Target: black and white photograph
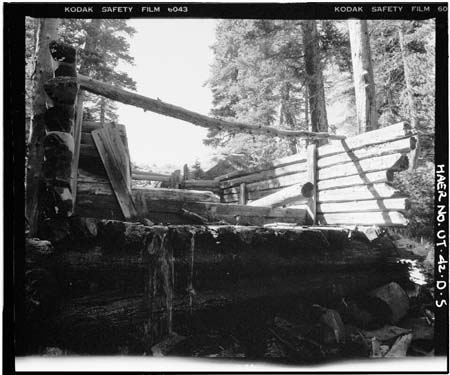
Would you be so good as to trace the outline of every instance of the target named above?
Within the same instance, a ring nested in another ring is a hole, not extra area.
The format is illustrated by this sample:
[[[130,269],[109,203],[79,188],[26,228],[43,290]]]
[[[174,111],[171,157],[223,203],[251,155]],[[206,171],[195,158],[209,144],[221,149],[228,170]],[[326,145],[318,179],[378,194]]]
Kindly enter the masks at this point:
[[[447,3],[56,3],[17,3],[4,3],[4,287],[3,365],[14,371],[78,371],[235,372],[276,371],[448,373],[448,56]]]

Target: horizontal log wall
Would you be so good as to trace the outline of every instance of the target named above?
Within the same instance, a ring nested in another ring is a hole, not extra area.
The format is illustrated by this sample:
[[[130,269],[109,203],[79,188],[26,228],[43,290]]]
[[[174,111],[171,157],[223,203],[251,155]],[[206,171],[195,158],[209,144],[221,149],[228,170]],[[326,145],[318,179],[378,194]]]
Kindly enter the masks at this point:
[[[408,203],[407,199],[389,185],[395,173],[407,169],[411,162],[409,155],[416,149],[417,139],[411,131],[407,123],[403,122],[338,141],[332,141],[328,144],[317,148],[317,176],[316,189],[318,224],[379,225],[405,225],[406,221],[401,212],[405,211]],[[221,188],[223,203],[239,203],[241,184],[245,184],[247,199],[252,206],[256,202],[265,202],[264,198],[272,195],[281,194],[281,190],[306,182],[308,178],[306,155],[293,155],[273,162],[264,168],[244,172],[240,171],[217,178]],[[292,201],[288,206],[303,207],[301,199]],[[371,212],[364,218],[363,212]]]
[[[394,173],[407,169],[410,163],[409,155],[416,147],[417,139],[412,133],[407,123],[404,122],[355,136],[339,142],[333,142],[318,148],[317,218],[319,224],[342,225],[364,225],[399,226],[406,225],[407,221],[403,215],[408,205],[408,200],[389,184],[393,179]]]
[[[222,199],[224,203],[235,203],[239,202],[241,184],[245,184],[247,202],[249,203],[262,198],[279,191],[283,188],[297,184],[306,182],[307,175],[306,164],[306,155],[302,153],[293,155],[276,160],[262,168],[245,171],[239,171],[216,178],[219,183],[221,191]]]

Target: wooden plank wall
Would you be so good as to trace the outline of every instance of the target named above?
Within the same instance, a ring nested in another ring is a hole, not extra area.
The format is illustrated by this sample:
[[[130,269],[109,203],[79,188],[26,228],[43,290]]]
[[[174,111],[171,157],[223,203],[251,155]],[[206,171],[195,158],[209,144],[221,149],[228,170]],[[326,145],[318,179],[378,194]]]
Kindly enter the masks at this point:
[[[316,193],[316,223],[323,225],[380,225],[389,226],[404,225],[408,223],[402,213],[407,207],[407,197],[403,196],[390,185],[393,179],[394,173],[408,168],[418,140],[406,122],[396,124],[352,137],[345,140],[332,141],[328,144],[317,148]],[[274,161],[268,168],[226,175],[218,178],[222,192],[223,202],[235,204],[239,202],[239,193],[244,183],[249,202],[274,193],[283,188],[308,181],[307,155],[299,154]],[[286,205],[293,208],[305,208],[304,202]]]

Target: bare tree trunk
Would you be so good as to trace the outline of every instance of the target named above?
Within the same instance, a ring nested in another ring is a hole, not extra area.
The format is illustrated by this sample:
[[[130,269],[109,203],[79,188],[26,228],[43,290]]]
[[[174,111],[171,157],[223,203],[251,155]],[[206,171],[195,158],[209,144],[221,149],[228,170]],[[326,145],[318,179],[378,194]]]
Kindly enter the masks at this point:
[[[399,42],[401,52],[405,81],[408,101],[409,113],[410,120],[412,129],[415,129],[417,124],[417,115],[416,108],[413,96],[413,92],[410,74],[410,70],[407,63],[407,58],[405,48],[404,36],[401,24],[398,28]]]
[[[361,133],[378,128],[378,117],[376,109],[375,88],[368,31],[367,20],[349,20],[348,24],[350,39],[352,58],[353,72],[355,91],[357,119],[359,133]]]
[[[319,47],[317,27],[315,20],[306,20],[302,22],[303,38],[303,42],[305,65],[307,77],[308,90],[311,124],[311,131],[316,132],[328,132],[328,127],[325,98],[322,69]]]
[[[33,92],[31,134],[29,145],[29,152],[28,167],[26,181],[26,216],[29,222],[31,236],[36,234],[37,228],[43,180],[42,171],[44,153],[43,144],[43,140],[45,136],[45,127],[44,114],[47,109],[47,102],[48,98],[44,89],[44,83],[53,77],[52,59],[49,50],[49,42],[57,38],[58,19],[52,18],[46,18],[39,21],[39,29],[37,33],[36,54],[35,70],[33,80]]]
[[[289,128],[294,129],[296,128],[296,123],[294,115],[291,110],[290,105],[290,85],[287,81],[283,86],[281,90],[281,96],[280,125],[286,124]],[[292,137],[289,141],[289,147],[293,155],[298,152],[297,139]]]
[[[102,97],[100,101],[100,122],[102,125],[103,126],[105,122],[105,115],[106,99]]]

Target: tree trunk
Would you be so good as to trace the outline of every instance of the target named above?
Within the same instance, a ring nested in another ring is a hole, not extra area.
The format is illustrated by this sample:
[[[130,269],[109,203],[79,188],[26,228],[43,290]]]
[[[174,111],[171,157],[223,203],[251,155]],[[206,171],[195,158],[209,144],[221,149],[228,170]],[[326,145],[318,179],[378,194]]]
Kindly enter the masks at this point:
[[[399,42],[401,53],[403,66],[405,82],[407,94],[409,111],[410,122],[412,129],[415,129],[417,124],[417,117],[416,108],[413,96],[413,92],[410,74],[410,70],[407,63],[407,58],[405,48],[404,36],[401,24],[398,28]]]
[[[47,96],[44,89],[44,83],[53,77],[52,59],[49,50],[49,42],[57,38],[58,19],[53,18],[40,19],[36,47],[36,62],[33,83],[33,95],[32,112],[31,135],[29,146],[29,151],[28,168],[26,180],[26,216],[29,222],[30,228],[30,236],[36,235],[42,192],[42,167],[44,154],[43,141],[45,134],[45,127],[44,114],[47,110]]]
[[[281,100],[280,121],[280,125],[286,124],[289,128],[296,129],[296,124],[295,117],[291,110],[290,105],[290,83],[285,83],[281,90]],[[292,154],[296,154],[298,150],[297,139],[291,138],[289,141],[289,147],[292,153]]]
[[[109,99],[157,113],[185,121],[201,127],[254,134],[260,134],[271,135],[281,137],[309,137],[319,139],[329,138],[330,139],[345,139],[345,136],[339,135],[329,134],[325,132],[313,132],[301,130],[288,130],[272,127],[224,120],[210,117],[155,99],[150,98],[128,91],[116,86],[87,77],[79,74],[77,79],[66,77],[57,78],[48,83],[48,86],[56,85],[60,83],[78,82],[81,89],[103,96]]]
[[[321,61],[320,56],[316,20],[307,20],[302,23],[305,66],[307,77],[308,90],[311,124],[311,132],[328,132],[328,126],[326,110],[324,87]]]
[[[369,38],[368,31],[367,20],[349,20],[348,23],[350,39],[352,58],[353,73],[355,90],[356,108],[359,133],[363,133],[378,128],[378,117],[376,107],[375,88]]]

